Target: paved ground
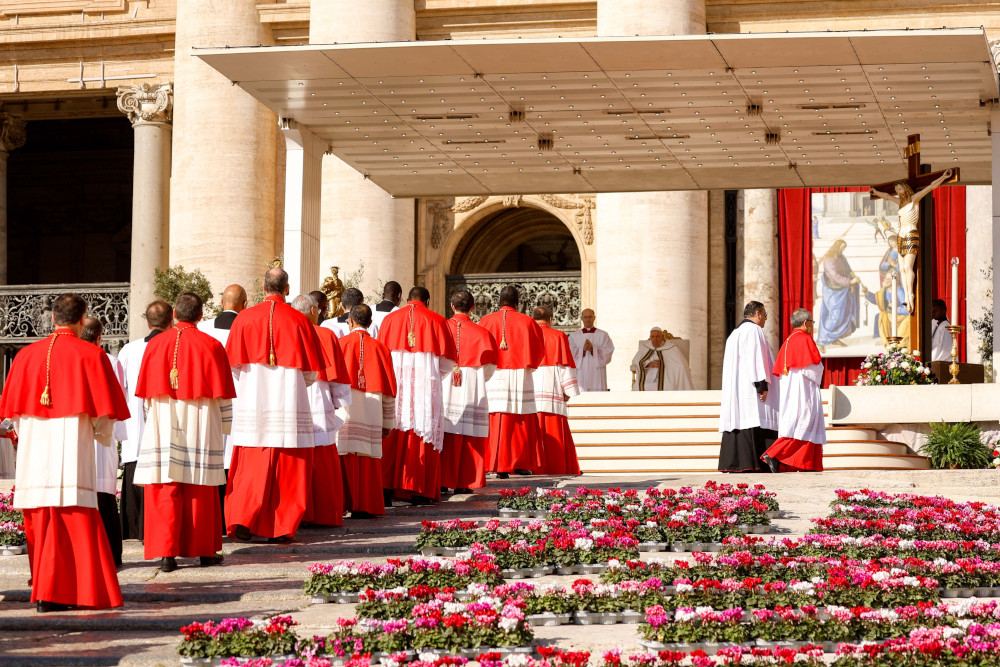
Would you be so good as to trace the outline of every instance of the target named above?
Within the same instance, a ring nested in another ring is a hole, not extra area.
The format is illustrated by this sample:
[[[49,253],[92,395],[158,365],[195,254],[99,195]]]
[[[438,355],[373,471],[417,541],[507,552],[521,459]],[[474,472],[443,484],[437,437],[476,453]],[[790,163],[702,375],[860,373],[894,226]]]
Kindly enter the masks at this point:
[[[836,488],[859,488],[944,495],[957,500],[981,500],[1000,505],[1000,473],[988,471],[922,471],[904,472],[858,471],[854,473],[790,474],[770,476],[690,474],[659,478],[637,475],[521,478],[504,482],[492,481],[475,495],[453,497],[436,507],[396,507],[385,517],[368,521],[347,521],[345,527],[334,529],[302,528],[296,541],[287,545],[249,544],[226,540],[224,544],[225,565],[199,569],[192,560],[180,560],[181,568],[167,575],[142,559],[142,545],[135,541],[125,541],[124,566],[119,574],[125,601],[124,609],[102,613],[74,612],[39,615],[29,603],[27,556],[0,557],[0,665],[177,665],[178,628],[190,622],[234,616],[261,616],[290,613],[300,624],[300,634],[327,634],[337,616],[353,616],[352,605],[312,605],[301,591],[308,563],[346,558],[382,559],[412,552],[412,543],[423,519],[495,517],[498,488],[520,486],[622,486],[631,488],[697,486],[710,479],[729,481],[760,481],[776,492],[782,508],[790,512],[775,524],[779,533],[798,536],[809,529],[808,517],[825,515]],[[578,625],[535,629],[538,642],[597,653],[611,648],[638,649],[634,626],[618,625],[596,629]],[[567,584],[577,577],[549,577]],[[0,480],[0,490],[9,490],[10,482]]]

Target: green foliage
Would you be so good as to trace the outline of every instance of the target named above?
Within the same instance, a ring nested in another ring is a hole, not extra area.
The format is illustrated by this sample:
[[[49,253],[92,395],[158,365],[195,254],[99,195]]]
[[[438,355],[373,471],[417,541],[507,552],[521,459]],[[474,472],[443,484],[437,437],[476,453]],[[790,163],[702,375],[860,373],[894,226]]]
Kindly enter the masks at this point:
[[[981,269],[984,278],[989,281],[990,286],[984,293],[986,304],[980,318],[969,318],[969,324],[979,337],[980,341],[978,348],[980,359],[986,368],[986,378],[987,382],[991,381],[993,374],[992,360],[993,354],[993,292],[992,288],[993,270],[992,260],[990,266],[985,269]]]
[[[155,296],[172,304],[181,293],[190,292],[198,295],[204,303],[204,318],[214,317],[219,314],[218,300],[214,294],[208,280],[199,270],[187,271],[180,265],[176,265],[165,270],[155,269],[154,286],[154,292]]]
[[[926,443],[922,446],[922,453],[929,458],[933,469],[980,469],[988,467],[990,450],[980,439],[980,430],[977,425],[968,422],[950,423],[943,422],[939,423],[931,423]]]

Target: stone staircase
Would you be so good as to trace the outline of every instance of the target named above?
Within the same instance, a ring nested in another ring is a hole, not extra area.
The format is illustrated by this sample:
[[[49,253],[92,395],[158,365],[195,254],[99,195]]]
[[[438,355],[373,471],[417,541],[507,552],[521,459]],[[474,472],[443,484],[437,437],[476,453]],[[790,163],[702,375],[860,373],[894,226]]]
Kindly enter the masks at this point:
[[[689,391],[685,392],[617,392],[589,393],[570,399],[568,416],[583,473],[648,473],[711,472],[717,470],[721,437],[718,431],[721,391]],[[915,453],[905,444],[878,439],[873,429],[849,426],[828,426],[824,460],[825,470],[913,470],[930,468],[926,458]],[[828,391],[823,391],[824,405],[828,405]]]

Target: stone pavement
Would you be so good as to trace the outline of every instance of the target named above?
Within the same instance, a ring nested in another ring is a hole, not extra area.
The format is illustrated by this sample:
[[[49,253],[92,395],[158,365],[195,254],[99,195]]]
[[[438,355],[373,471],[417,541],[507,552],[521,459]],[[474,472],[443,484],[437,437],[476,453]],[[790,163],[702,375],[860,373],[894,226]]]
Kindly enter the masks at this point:
[[[302,528],[293,544],[277,545],[224,540],[225,564],[201,569],[190,559],[179,559],[180,569],[167,575],[142,558],[142,545],[135,540],[125,541],[123,568],[118,572],[125,600],[124,609],[96,613],[84,611],[38,615],[29,601],[27,556],[0,557],[0,666],[39,665],[178,665],[175,649],[180,639],[179,627],[191,622],[235,616],[261,617],[289,613],[300,625],[300,634],[328,634],[337,616],[353,616],[353,605],[312,605],[301,589],[309,563],[349,558],[380,559],[414,553],[412,545],[423,519],[443,520],[451,518],[482,519],[495,517],[498,489],[522,486],[601,487],[621,486],[629,488],[700,486],[710,479],[728,482],[761,482],[776,493],[786,516],[775,522],[777,534],[800,535],[810,529],[809,518],[826,515],[834,490],[866,488],[885,491],[943,495],[960,501],[979,500],[1000,505],[1000,473],[993,471],[860,471],[771,475],[681,474],[658,478],[642,475],[519,478],[503,481],[494,480],[472,496],[455,496],[436,507],[395,507],[382,519],[346,522],[341,528]],[[638,650],[634,625],[600,626],[564,626],[534,629],[539,643],[598,653],[615,647]],[[578,577],[551,577],[543,579],[568,584]],[[0,490],[8,491],[12,482],[0,480]]]

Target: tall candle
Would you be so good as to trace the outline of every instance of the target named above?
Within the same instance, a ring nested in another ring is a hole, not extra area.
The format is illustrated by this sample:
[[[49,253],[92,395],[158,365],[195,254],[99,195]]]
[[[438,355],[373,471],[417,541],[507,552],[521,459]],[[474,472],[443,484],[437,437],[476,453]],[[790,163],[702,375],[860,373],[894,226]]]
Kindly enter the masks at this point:
[[[951,279],[951,324],[957,327],[958,323],[959,300],[958,295],[958,283],[959,279],[958,274],[959,257],[953,257],[951,263],[952,272]]]
[[[891,304],[892,308],[891,325],[891,335],[893,338],[897,337],[897,316],[898,310],[897,297],[897,279],[894,274],[892,277],[892,287]]]

